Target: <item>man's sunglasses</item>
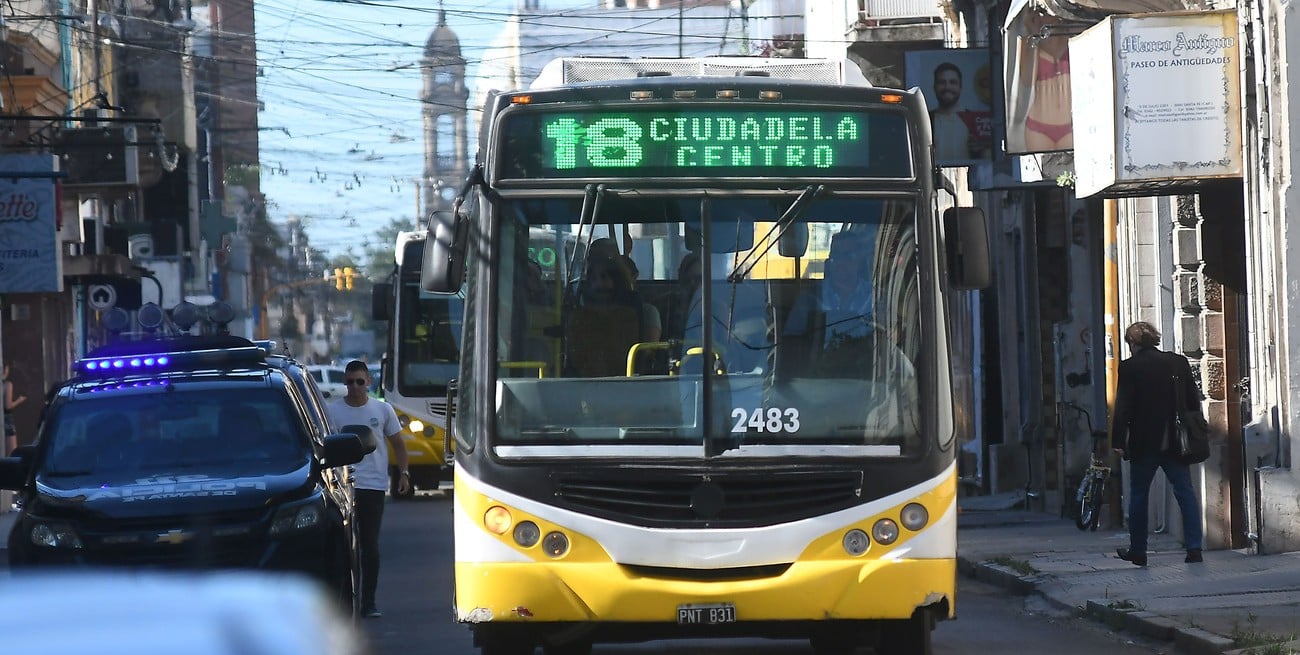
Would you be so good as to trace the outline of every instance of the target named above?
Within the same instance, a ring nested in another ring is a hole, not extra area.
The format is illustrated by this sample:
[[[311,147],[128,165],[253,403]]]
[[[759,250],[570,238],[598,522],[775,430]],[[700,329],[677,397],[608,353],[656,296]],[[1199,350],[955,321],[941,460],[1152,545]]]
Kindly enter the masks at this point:
[[[354,378],[352,379],[345,379],[345,382],[347,385],[364,386],[368,384],[367,380],[363,379],[358,379]]]

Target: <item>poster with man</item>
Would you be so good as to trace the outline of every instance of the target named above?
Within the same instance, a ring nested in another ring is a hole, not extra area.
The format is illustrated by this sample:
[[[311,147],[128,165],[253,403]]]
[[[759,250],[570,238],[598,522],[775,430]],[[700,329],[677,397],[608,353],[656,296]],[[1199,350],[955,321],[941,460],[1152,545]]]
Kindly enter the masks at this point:
[[[991,77],[988,49],[944,49],[907,52],[906,58],[906,87],[920,87],[929,107],[935,148],[935,165],[947,167],[968,166],[990,158],[993,141]]]

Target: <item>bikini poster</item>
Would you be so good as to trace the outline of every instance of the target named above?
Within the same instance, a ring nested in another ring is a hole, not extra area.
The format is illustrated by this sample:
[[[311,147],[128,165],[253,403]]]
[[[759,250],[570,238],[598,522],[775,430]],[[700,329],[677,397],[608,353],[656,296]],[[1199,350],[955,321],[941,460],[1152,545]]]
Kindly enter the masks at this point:
[[[1003,75],[1006,106],[1006,130],[1005,145],[1008,155],[1070,150],[1074,148],[1069,45],[1070,33],[1063,31],[1061,20],[1025,3],[1020,11],[1009,16],[1004,28],[1004,68]]]
[[[929,109],[935,150],[935,165],[945,167],[969,166],[990,159],[993,139],[989,50],[980,48],[911,51],[906,54],[906,86],[920,88]]]

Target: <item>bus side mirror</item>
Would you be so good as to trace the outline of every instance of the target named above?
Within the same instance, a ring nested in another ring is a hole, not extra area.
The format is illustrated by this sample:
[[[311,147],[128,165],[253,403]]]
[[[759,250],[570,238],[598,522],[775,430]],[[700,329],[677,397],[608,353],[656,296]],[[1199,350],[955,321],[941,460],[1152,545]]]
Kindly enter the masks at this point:
[[[393,317],[393,302],[392,304],[393,284],[384,282],[386,283],[375,283],[372,288],[371,307],[372,319],[378,321],[391,321]]]
[[[796,223],[788,226],[786,230],[781,233],[778,243],[778,252],[780,256],[790,258],[802,257],[806,254],[809,238],[808,227],[806,223]]]
[[[468,227],[468,217],[463,216],[458,212],[436,211],[431,219],[429,234],[424,248],[421,272],[421,288],[427,293],[454,293],[461,288],[465,264],[465,233]]]
[[[943,218],[945,245],[950,283],[954,288],[966,290],[987,288],[991,284],[992,276],[986,220],[982,210],[974,207],[953,207],[944,211]]]

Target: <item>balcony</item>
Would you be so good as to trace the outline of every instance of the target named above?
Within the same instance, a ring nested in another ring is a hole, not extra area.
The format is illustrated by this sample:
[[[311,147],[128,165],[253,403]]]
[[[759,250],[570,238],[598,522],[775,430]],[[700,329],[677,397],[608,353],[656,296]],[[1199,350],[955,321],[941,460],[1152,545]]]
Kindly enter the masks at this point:
[[[858,23],[865,26],[889,24],[941,23],[944,16],[940,0],[859,0]]]
[[[902,88],[905,84],[905,57],[908,50],[942,48],[946,37],[945,18],[949,0],[858,0],[856,17],[845,33],[850,42],[849,49],[858,60],[868,78],[876,85]]]
[[[856,42],[885,42],[889,43],[910,42],[937,42],[941,44],[945,39],[944,10],[939,0],[859,0],[859,10],[856,20],[849,30],[849,34]]]

